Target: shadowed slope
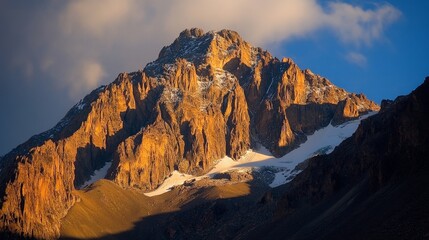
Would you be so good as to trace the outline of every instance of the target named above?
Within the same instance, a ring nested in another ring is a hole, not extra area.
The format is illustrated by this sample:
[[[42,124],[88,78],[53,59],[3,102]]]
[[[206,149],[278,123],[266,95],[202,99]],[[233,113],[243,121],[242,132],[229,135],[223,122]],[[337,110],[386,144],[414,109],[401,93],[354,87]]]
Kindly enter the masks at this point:
[[[252,232],[241,235],[240,239],[258,239],[262,237],[272,239],[422,239],[429,238],[429,123],[429,76],[426,81],[409,95],[399,97],[394,101],[384,101],[380,113],[363,121],[353,136],[345,141],[330,154],[313,158],[306,169],[289,184],[281,188],[286,191],[279,202],[275,218]]]

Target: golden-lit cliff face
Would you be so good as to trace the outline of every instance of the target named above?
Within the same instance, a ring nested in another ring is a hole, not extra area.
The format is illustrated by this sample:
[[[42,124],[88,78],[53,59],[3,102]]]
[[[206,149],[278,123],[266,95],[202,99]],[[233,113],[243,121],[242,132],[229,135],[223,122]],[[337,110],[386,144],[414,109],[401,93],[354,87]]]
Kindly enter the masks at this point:
[[[214,161],[226,155],[236,158],[240,157],[250,146],[250,121],[244,92],[234,75],[211,65],[211,61],[205,61],[197,66],[185,59],[178,58],[171,63],[162,64],[167,69],[159,76],[144,73],[141,81],[161,89],[157,102],[151,112],[154,121],[127,139],[119,145],[113,159],[113,166],[108,176],[123,187],[135,187],[146,190],[152,190],[161,184],[166,177],[175,169],[188,173],[199,174],[207,172],[213,165]],[[201,68],[208,69],[207,71],[201,70]],[[199,70],[202,74],[196,74]]]
[[[30,236],[47,239],[59,237],[60,220],[77,199],[71,192],[89,179],[94,170],[99,168],[109,161],[113,161],[107,177],[121,186],[149,190],[157,188],[173,170],[194,174],[201,174],[210,170],[216,160],[226,155],[236,159],[243,155],[250,147],[251,137],[269,149],[277,156],[285,154],[306,139],[306,135],[330,123],[339,124],[369,111],[378,110],[378,106],[361,95],[351,94],[333,85],[326,79],[312,73],[308,70],[303,71],[290,59],[277,60],[268,53],[247,43],[235,32],[227,30],[205,33],[199,29],[184,30],[172,44],[162,49],[157,60],[147,65],[143,71],[120,74],[113,83],[95,90],[70,110],[63,120],[55,128],[34,137],[5,156],[0,165],[0,194],[1,198],[0,229],[14,236]]]
[[[17,148],[7,155],[2,163],[0,179],[2,196],[0,229],[27,236],[32,236],[40,238],[57,238],[60,225],[60,220],[76,200],[71,191],[89,178],[94,169],[103,166],[107,156],[112,153],[120,141],[133,132],[132,120],[141,119],[139,114],[126,114],[136,108],[136,103],[140,96],[134,95],[133,86],[126,75],[120,75],[117,81],[105,88],[94,91],[80,103],[73,107],[62,121],[54,128],[42,134],[33,137],[27,142]],[[125,116],[129,116],[130,120],[124,120]]]

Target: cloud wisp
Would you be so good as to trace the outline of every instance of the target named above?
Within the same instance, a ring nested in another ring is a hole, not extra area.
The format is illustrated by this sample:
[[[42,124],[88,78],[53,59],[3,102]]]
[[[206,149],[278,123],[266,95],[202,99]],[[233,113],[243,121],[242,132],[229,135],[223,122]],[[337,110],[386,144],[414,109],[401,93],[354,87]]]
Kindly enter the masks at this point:
[[[18,47],[5,53],[18,58],[12,67],[21,67],[29,77],[39,74],[53,82],[59,89],[68,89],[70,98],[76,100],[98,85],[111,82],[118,72],[136,70],[146,63],[155,59],[162,46],[168,44],[185,28],[198,27],[208,30],[216,30],[228,28],[238,31],[243,37],[254,45],[266,47],[270,44],[319,33],[324,29],[329,29],[341,42],[354,48],[369,46],[375,41],[382,39],[385,28],[399,18],[401,14],[397,9],[388,4],[375,5],[369,9],[337,1],[323,4],[315,0],[269,0],[265,1],[227,0],[212,1],[206,0],[197,1],[191,0],[170,1],[128,0],[90,0],[86,1],[47,1],[45,6],[34,8],[19,8],[19,14],[34,16],[20,21],[25,25],[31,20],[31,27],[22,32],[23,37],[31,38],[32,41],[22,41]],[[365,56],[352,52],[345,59],[361,66],[366,64]]]
[[[363,44],[367,45],[371,45],[373,41],[382,38],[385,27],[397,20],[401,15],[400,11],[396,9],[392,6],[387,4],[379,6],[373,9],[368,9],[366,10],[360,7],[338,2],[332,2],[328,4],[328,11],[325,15],[325,22],[339,37],[344,42],[354,44],[358,46]]]
[[[345,55],[345,59],[349,62],[358,66],[362,68],[366,67],[367,63],[367,59],[363,54],[356,52],[349,52]]]

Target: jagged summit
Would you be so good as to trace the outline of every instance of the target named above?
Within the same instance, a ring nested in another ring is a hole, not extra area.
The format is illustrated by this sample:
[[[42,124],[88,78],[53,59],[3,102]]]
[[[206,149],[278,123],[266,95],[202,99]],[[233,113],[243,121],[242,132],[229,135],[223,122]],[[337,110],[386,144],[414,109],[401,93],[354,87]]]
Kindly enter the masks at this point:
[[[236,160],[251,147],[251,142],[259,142],[277,156],[281,156],[290,151],[306,140],[307,135],[329,124],[339,124],[379,108],[375,103],[360,95],[353,94],[335,86],[325,78],[301,69],[289,58],[281,61],[262,49],[253,47],[241,38],[236,32],[227,30],[205,33],[199,29],[184,30],[171,45],[162,49],[157,60],[148,64],[143,71],[119,74],[118,78],[109,85],[98,88],[73,107],[55,128],[32,138],[4,157],[0,166],[1,230],[39,238],[53,238],[59,235],[60,220],[78,198],[72,192],[88,179],[94,171],[104,166],[108,162],[112,163],[105,177],[125,188],[137,188],[145,191],[155,189],[175,170],[185,173],[198,175],[208,172],[215,162],[226,155]]]
[[[192,28],[194,29],[187,29],[181,32],[176,40],[170,45],[163,48],[160,52],[158,61],[166,57],[181,58],[186,58],[191,54],[191,58],[200,53],[203,54],[207,54],[211,51],[210,47],[212,44],[216,44],[216,41],[227,41],[228,43],[227,48],[231,48],[236,47],[242,44],[247,44],[240,36],[237,32],[225,29],[220,31],[211,31],[204,33],[203,29]]]
[[[232,57],[242,56],[249,58],[244,61],[247,66],[251,67],[251,61],[255,62],[257,57],[258,52],[262,52],[261,48],[253,48],[250,44],[243,40],[237,32],[229,30],[211,31],[204,33],[204,30],[194,28],[182,31],[179,36],[171,45],[163,47],[159,54],[158,59],[150,63],[145,68],[145,70],[148,74],[157,75],[163,71],[161,66],[173,64],[179,59],[183,59],[198,66],[197,72],[204,71],[204,69],[210,62],[212,66],[214,62],[219,63],[213,67],[222,67],[222,63],[227,62]],[[245,56],[250,53],[253,53],[252,56]]]

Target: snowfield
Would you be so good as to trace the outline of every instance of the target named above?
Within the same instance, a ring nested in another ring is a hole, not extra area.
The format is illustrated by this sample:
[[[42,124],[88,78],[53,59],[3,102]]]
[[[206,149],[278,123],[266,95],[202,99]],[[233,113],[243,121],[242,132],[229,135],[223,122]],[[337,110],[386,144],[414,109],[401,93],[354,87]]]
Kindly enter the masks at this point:
[[[164,193],[170,191],[172,187],[179,185],[182,185],[185,181],[193,179],[199,179],[203,177],[194,177],[196,176],[181,173],[175,170],[171,173],[170,177],[165,180],[162,185],[152,192],[144,193],[146,196],[150,196],[150,197],[159,195]]]
[[[270,187],[276,187],[289,182],[298,174],[303,170],[296,169],[297,165],[314,156],[321,154],[328,154],[334,150],[343,140],[351,136],[356,130],[361,120],[377,113],[372,112],[355,120],[347,122],[338,126],[334,126],[330,125],[317,131],[312,135],[308,136],[306,142],[302,143],[299,147],[280,158],[276,158],[265,148],[261,146],[256,149],[249,149],[246,154],[236,161],[226,156],[218,161],[211,171],[204,175],[198,177],[174,171],[171,174],[157,189],[151,192],[145,193],[146,196],[154,196],[162,194],[171,190],[173,186],[182,185],[185,181],[192,180],[198,180],[204,178],[210,178],[219,173],[230,171],[258,171],[267,168],[274,173],[274,180],[270,183]],[[98,180],[104,178],[112,163],[111,161],[105,164],[101,169],[94,171],[90,180],[86,181],[81,187],[84,188]]]
[[[211,171],[204,175],[197,177],[174,171],[169,178],[167,178],[161,186],[152,192],[145,193],[146,196],[155,196],[170,191],[173,186],[181,185],[186,181],[194,179],[197,180],[204,178],[211,178],[216,174],[232,170],[243,171],[257,171],[263,168],[269,168],[275,172],[274,180],[271,182],[270,187],[276,187],[291,181],[302,170],[294,169],[297,165],[314,156],[322,154],[327,154],[331,152],[344,140],[352,135],[356,130],[362,120],[377,113],[378,112],[372,112],[355,120],[347,122],[341,125],[333,127],[330,123],[328,126],[317,131],[312,135],[308,136],[307,141],[303,143],[296,149],[292,151],[280,158],[276,158],[265,148],[261,146],[257,149],[248,150],[245,155],[236,161],[226,156],[218,161]]]

